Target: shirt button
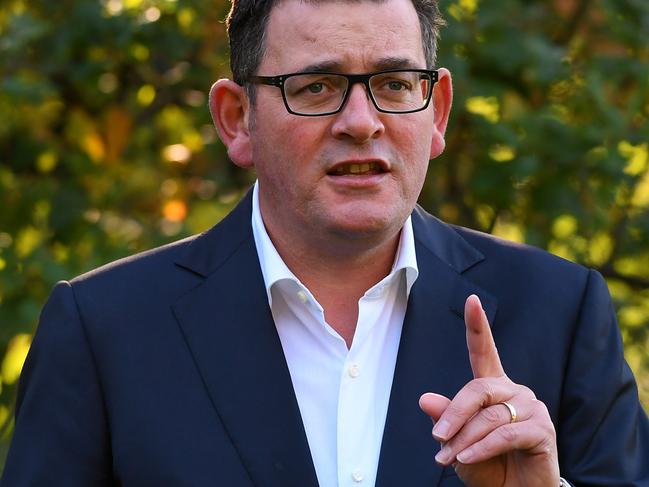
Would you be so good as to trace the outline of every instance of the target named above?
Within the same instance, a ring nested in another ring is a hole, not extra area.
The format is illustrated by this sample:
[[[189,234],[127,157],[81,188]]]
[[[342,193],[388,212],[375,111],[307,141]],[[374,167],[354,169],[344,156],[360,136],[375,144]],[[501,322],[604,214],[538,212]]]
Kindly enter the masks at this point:
[[[360,372],[360,368],[358,364],[351,364],[348,369],[348,375],[352,378],[356,378],[359,376]]]
[[[306,293],[303,291],[301,290],[297,292],[297,295],[300,300],[302,303],[306,303],[308,301],[308,297]]]
[[[358,483],[362,482],[364,478],[362,473],[360,470],[356,470],[352,473],[352,477],[353,481]]]

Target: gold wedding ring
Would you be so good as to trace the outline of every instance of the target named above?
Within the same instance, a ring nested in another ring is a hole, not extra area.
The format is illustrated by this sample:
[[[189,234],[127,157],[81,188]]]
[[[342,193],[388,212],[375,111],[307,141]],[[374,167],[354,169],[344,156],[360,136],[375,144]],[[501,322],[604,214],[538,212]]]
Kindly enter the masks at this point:
[[[514,406],[506,401],[502,401],[504,402],[497,403],[506,406],[509,411],[511,417],[510,419],[510,423],[515,423],[517,420],[517,412]]]

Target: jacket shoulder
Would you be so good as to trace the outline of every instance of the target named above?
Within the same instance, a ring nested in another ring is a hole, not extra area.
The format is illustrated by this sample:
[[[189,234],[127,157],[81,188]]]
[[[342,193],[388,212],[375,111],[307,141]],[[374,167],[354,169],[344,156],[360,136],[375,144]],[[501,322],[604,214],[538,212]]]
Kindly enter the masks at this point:
[[[476,230],[454,225],[449,226],[468,243],[479,251],[485,256],[485,260],[493,259],[497,261],[499,265],[507,265],[507,268],[514,269],[522,266],[529,271],[543,272],[544,269],[551,272],[558,272],[575,273],[579,275],[588,273],[588,269],[582,265],[553,254],[548,251],[528,244],[511,241]]]
[[[118,278],[124,275],[133,275],[143,273],[148,273],[158,269],[170,266],[184,254],[189,246],[199,235],[194,235],[189,237],[157,247],[139,252],[107,263],[84,273],[70,280],[70,284],[77,285],[82,284],[92,281],[105,279]]]

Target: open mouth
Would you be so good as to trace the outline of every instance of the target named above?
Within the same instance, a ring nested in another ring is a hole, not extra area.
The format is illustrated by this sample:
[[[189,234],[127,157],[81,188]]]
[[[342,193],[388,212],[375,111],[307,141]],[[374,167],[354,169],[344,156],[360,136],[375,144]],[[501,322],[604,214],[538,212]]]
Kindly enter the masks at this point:
[[[378,163],[351,163],[347,164],[342,164],[338,165],[326,174],[333,176],[345,176],[350,175],[354,176],[363,175],[371,175],[380,174],[386,172],[382,166]]]

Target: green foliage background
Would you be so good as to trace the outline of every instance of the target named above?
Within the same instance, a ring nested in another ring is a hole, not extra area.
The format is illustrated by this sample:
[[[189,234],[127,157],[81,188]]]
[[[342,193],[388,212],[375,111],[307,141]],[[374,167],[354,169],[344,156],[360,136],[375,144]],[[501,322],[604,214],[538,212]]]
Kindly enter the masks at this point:
[[[224,0],[3,0],[0,10],[0,469],[10,440],[17,378],[42,306],[53,284],[120,257],[208,228],[224,216],[255,178],[230,164],[210,122],[206,94],[213,80],[229,75],[223,19],[229,6]],[[533,244],[599,270],[607,278],[616,303],[629,362],[637,375],[645,408],[649,403],[649,1],[643,0],[502,0],[495,2],[472,0],[440,0],[449,24],[442,34],[439,61],[454,74],[455,102],[445,155],[431,162],[428,180],[420,200],[423,206],[447,220]]]

